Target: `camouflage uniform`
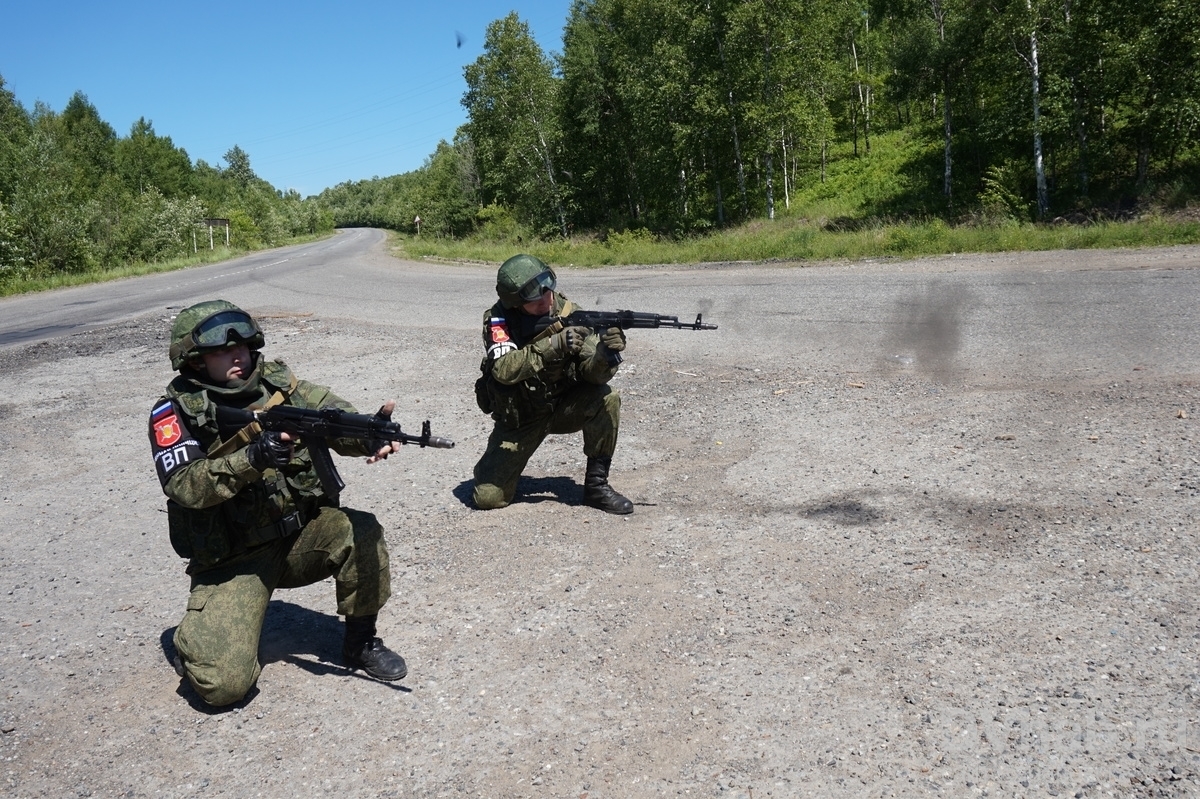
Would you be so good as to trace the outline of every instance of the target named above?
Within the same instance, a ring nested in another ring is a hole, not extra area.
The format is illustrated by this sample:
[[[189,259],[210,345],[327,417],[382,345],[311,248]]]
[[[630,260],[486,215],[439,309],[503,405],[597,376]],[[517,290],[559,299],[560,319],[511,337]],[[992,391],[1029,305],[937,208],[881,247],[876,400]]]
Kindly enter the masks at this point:
[[[590,458],[609,460],[615,451],[619,427],[620,394],[607,385],[619,368],[599,351],[599,335],[588,335],[580,352],[561,365],[548,365],[533,343],[538,320],[498,301],[483,316],[483,342],[486,350],[477,396],[481,409],[490,413],[495,423],[485,453],[474,468],[474,504],[481,509],[503,508],[513,500],[521,473],[531,457],[549,434],[583,433],[584,454]],[[555,292],[552,315],[557,316],[570,311],[566,296]]]
[[[381,527],[372,514],[337,507],[324,496],[306,448],[297,442],[292,460],[281,468],[255,469],[244,445],[225,454],[208,455],[220,441],[234,432],[218,428],[216,406],[255,410],[277,402],[308,409],[332,407],[353,411],[352,406],[322,386],[296,379],[283,361],[267,361],[256,351],[253,373],[236,388],[212,384],[200,372],[184,366],[152,410],[149,430],[154,462],[167,500],[171,543],[180,555],[188,558],[191,588],[186,615],[175,630],[176,666],[208,704],[225,705],[241,700],[259,678],[258,643],[267,607],[274,589],[306,586],[333,576],[339,615],[368,618],[374,635],[374,616],[391,595],[388,556]],[[330,442],[339,455],[371,455],[363,441],[343,440]]]

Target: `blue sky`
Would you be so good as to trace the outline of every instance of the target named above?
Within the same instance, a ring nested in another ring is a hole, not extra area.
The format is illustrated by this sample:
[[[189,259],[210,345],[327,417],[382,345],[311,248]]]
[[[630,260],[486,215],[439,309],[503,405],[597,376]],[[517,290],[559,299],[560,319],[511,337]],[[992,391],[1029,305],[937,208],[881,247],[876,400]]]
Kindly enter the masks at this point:
[[[224,166],[222,157],[235,143],[249,154],[254,171],[278,189],[294,189],[307,196],[344,181],[399,174],[419,168],[443,138],[449,142],[467,117],[460,101],[465,89],[462,69],[480,56],[487,24],[515,10],[547,53],[561,51],[562,31],[572,0],[326,1],[315,0],[219,2],[0,0],[0,77],[28,111],[39,101],[60,112],[74,93],[81,90],[118,134],[125,137],[138,117],[149,119],[159,135],[168,136],[193,159]]]

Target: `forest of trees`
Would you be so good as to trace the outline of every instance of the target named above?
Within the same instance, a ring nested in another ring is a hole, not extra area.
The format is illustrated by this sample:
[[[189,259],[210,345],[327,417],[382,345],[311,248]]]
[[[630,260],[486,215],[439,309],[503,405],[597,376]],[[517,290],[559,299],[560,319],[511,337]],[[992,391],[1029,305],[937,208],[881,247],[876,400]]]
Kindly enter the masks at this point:
[[[905,159],[893,186],[855,209],[863,218],[1028,221],[1110,215],[1135,208],[1184,208],[1200,192],[1200,3],[1195,0],[643,0],[574,0],[563,28],[562,53],[545,53],[516,12],[488,25],[482,55],[464,69],[466,122],[414,172],[333,186],[314,199],[277,191],[253,173],[248,154],[234,145],[220,168],[191,158],[142,118],[120,137],[81,92],[59,114],[40,104],[28,112],[0,80],[0,273],[68,272],[171,257],[189,251],[197,223],[208,216],[231,219],[235,246],[251,249],[338,226],[371,225],[414,233],[440,237],[556,237],[630,230],[684,236],[786,213],[802,190],[822,187],[835,158],[869,164],[881,142],[904,142]]]
[[[565,24],[562,53],[546,54],[515,12],[489,25],[483,55],[465,69],[467,122],[418,172],[382,180],[343,184],[322,195],[340,224],[353,221],[411,230],[418,214],[427,232],[445,236],[514,223],[545,237],[592,230],[643,228],[659,233],[688,233],[785,212],[797,187],[822,181],[833,150],[869,159],[875,139],[898,130],[919,144],[906,167],[908,190],[882,199],[863,213],[893,218],[938,216],[950,220],[1001,218],[1033,221],[1153,205],[1167,208],[1188,203],[1200,185],[1200,4],[1192,0],[790,0],[575,0]]]
[[[126,137],[120,137],[82,93],[77,92],[59,114],[40,104],[27,112],[0,78],[0,282],[9,277],[90,271],[136,262],[154,262],[192,253],[194,238],[206,218],[229,218],[232,245],[241,250],[281,243],[298,234],[333,229],[333,218],[314,200],[302,200],[296,192],[280,193],[253,172],[248,154],[235,145],[224,155],[224,169],[191,158],[168,137],[157,134],[149,120],[139,118]],[[207,227],[202,238],[207,247]]]

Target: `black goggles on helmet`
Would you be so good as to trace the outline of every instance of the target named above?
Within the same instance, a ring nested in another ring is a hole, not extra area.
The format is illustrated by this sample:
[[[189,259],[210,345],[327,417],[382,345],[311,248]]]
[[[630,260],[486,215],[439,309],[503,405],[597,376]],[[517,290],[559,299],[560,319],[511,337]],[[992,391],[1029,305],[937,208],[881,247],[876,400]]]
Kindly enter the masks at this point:
[[[216,313],[201,321],[190,334],[194,346],[200,348],[222,347],[229,343],[231,339],[239,343],[246,342],[262,334],[261,330],[253,319],[241,310],[225,310]]]
[[[188,334],[170,348],[170,354],[173,359],[182,358],[195,350],[223,347],[233,340],[237,343],[257,342],[261,347],[262,339],[262,331],[249,315],[239,310],[223,310],[213,314],[203,320]]]
[[[518,295],[523,303],[538,301],[545,290],[553,291],[556,286],[556,281],[553,271],[545,270],[527,282],[519,289]]]

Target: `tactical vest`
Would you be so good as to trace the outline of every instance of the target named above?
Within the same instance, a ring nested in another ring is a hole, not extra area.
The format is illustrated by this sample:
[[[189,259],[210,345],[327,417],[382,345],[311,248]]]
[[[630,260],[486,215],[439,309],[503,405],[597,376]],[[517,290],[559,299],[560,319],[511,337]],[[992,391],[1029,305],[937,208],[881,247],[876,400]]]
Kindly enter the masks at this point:
[[[500,383],[491,375],[492,357],[485,357],[480,364],[481,376],[476,380],[475,389],[477,404],[483,412],[491,414],[496,421],[512,430],[553,413],[561,395],[582,381],[577,361],[570,360],[559,373],[551,375],[545,372],[512,385]],[[562,322],[558,321],[532,337],[523,335],[521,314],[518,309],[506,309],[498,303],[491,312],[503,315],[509,333],[517,347],[521,348],[562,331]],[[578,307],[569,300],[565,300],[555,315],[566,316]]]
[[[172,545],[181,556],[190,558],[189,573],[213,567],[259,544],[297,532],[316,514],[322,502],[322,493],[307,450],[300,445],[292,461],[282,469],[267,468],[260,480],[249,483],[230,499],[209,508],[187,508],[168,499],[168,515]],[[196,440],[210,455],[225,454],[246,444],[240,441],[232,447],[221,446],[239,431],[221,430],[216,417],[216,403],[203,386],[181,375],[167,387],[167,396],[175,402]],[[266,390],[263,400],[247,406],[252,410],[289,401],[298,381],[282,361],[263,361],[260,378]]]

